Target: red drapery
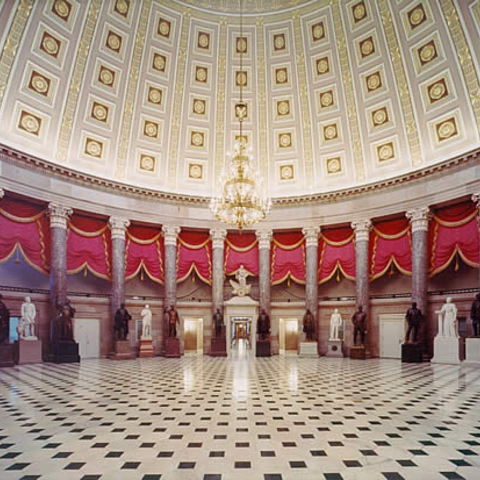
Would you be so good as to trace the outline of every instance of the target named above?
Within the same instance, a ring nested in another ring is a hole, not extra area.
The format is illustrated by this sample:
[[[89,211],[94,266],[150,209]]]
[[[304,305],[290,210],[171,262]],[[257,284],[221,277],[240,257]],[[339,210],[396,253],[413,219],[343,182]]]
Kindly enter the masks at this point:
[[[160,284],[164,284],[164,272],[163,268],[164,248],[164,243],[160,228],[135,225],[130,225],[127,231],[126,237],[125,260],[126,265],[125,272],[125,276],[126,280],[130,280],[140,273],[142,277],[144,273],[153,281]]]
[[[0,264],[8,261],[15,253],[18,250],[28,264],[40,272],[48,275],[50,267],[50,232],[49,223],[46,213],[45,207],[31,204],[17,200],[8,198],[4,198],[0,203]]]
[[[74,214],[71,218],[68,224],[67,239],[67,274],[75,274],[84,269],[89,271],[94,275],[100,278],[110,279],[111,271],[111,245],[110,232],[107,225],[107,221]]]
[[[259,270],[258,247],[258,243],[255,234],[243,233],[245,234],[228,234],[226,238],[224,258],[224,270],[226,275],[232,275],[243,265],[245,270],[251,274],[257,276]]]
[[[468,265],[474,267],[479,267],[479,234],[478,211],[473,202],[465,202],[457,205],[443,208],[436,211],[429,226],[430,268],[429,276],[433,276],[447,268],[457,255]]]
[[[195,271],[198,277],[204,282],[211,286],[212,274],[211,251],[212,248],[209,234],[205,232],[195,232],[181,231],[178,237],[177,246],[177,283],[181,282],[187,279],[192,271]]]
[[[291,279],[297,283],[301,284],[305,284],[305,274],[306,276],[305,265],[306,261],[305,256],[305,240],[302,232],[293,232],[289,233],[277,233],[273,235],[273,243],[271,253],[271,281],[272,285],[279,284],[286,280]]]
[[[398,219],[380,222],[375,224],[371,233],[369,245],[370,251],[370,279],[373,280],[382,276],[388,271],[392,264],[404,275],[411,275],[412,269],[412,256],[411,233],[410,222],[405,218]]]
[[[355,269],[356,265],[355,256],[354,233],[350,227],[344,227],[328,230],[322,230],[319,242],[319,261],[318,276],[320,284],[324,283],[331,279],[336,273],[338,282],[340,279],[340,272],[348,279],[355,280]]]

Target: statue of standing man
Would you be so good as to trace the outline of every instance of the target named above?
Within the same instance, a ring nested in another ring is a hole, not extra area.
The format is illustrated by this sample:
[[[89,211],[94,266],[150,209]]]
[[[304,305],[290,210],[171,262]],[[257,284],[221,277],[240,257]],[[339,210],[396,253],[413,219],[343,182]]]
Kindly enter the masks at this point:
[[[340,340],[339,335],[339,330],[342,324],[342,319],[341,315],[338,310],[339,309],[335,309],[331,316],[330,323],[330,336],[329,340]]]
[[[142,322],[142,339],[151,339],[152,337],[152,312],[148,304],[146,304],[144,310],[143,308],[141,312]]]
[[[453,302],[451,297],[446,298],[446,302],[438,313],[439,315],[438,319],[439,323],[438,327],[438,335],[448,337],[458,338],[457,327],[457,308]]]
[[[411,335],[413,331],[413,340],[412,338],[413,343],[416,343],[422,319],[422,315],[421,310],[417,308],[417,303],[412,301],[412,307],[408,309],[405,317],[408,324],[408,329],[405,338],[405,343],[408,343]]]
[[[315,320],[314,316],[308,308],[303,318],[303,331],[306,335],[307,340],[314,340],[315,332]]]
[[[219,338],[222,334],[222,330],[224,325],[224,320],[223,315],[221,312],[220,308],[217,308],[217,309],[213,316],[213,319],[215,331],[215,336]]]
[[[122,303],[117,311],[116,310],[114,321],[114,327],[115,339],[119,341],[123,341],[127,340],[129,331],[129,327],[128,322],[132,318],[128,311],[123,303]]]
[[[264,309],[262,308],[261,312],[257,320],[257,334],[259,334],[261,339],[264,340],[267,338],[270,333],[270,319],[268,315]]]
[[[472,320],[474,336],[476,337],[480,335],[480,293],[478,293],[475,300],[474,301],[471,306],[470,316]]]
[[[180,321],[178,313],[175,308],[172,305],[168,310],[168,324],[169,328],[168,335],[171,338],[175,338],[177,335],[177,323],[180,323]]]
[[[35,327],[36,309],[35,305],[31,302],[31,298],[27,295],[24,302],[21,307],[21,326],[20,331],[22,339],[27,339],[36,340],[38,339],[35,333]]]
[[[367,330],[367,316],[365,312],[363,312],[363,306],[359,305],[356,311],[352,317],[352,322],[354,326],[354,345],[357,346],[357,336],[360,335],[360,339],[361,341],[360,345],[364,345],[365,337]]]

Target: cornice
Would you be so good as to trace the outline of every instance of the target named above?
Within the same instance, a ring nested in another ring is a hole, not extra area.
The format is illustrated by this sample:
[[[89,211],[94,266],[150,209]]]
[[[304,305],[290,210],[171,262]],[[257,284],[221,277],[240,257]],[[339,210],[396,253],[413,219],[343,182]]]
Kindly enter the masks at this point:
[[[168,192],[145,188],[80,172],[52,162],[22,152],[0,143],[0,161],[8,163],[40,173],[44,173],[59,179],[68,180],[68,182],[114,193],[145,199],[156,199],[166,203],[205,207],[210,203],[210,197]],[[397,188],[430,178],[450,175],[477,164],[480,165],[480,148],[439,163],[394,177],[358,186],[321,193],[297,196],[279,197],[272,199],[273,206],[296,206],[313,205],[323,203],[333,203],[344,200],[350,200],[371,193]]]

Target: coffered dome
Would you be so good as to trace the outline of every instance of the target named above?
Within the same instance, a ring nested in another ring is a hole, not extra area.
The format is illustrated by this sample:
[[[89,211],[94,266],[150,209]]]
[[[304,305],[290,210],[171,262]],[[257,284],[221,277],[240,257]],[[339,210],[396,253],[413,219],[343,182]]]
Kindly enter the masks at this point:
[[[479,63],[480,59],[480,3],[475,0],[346,0],[244,0],[244,25],[241,37],[237,0],[40,0],[2,3],[0,14],[0,143],[83,174],[155,190],[211,197],[228,152],[240,134],[234,108],[242,84],[248,112],[242,139],[250,146],[272,197],[285,197],[327,192],[372,183],[431,166],[479,147],[480,109]]]

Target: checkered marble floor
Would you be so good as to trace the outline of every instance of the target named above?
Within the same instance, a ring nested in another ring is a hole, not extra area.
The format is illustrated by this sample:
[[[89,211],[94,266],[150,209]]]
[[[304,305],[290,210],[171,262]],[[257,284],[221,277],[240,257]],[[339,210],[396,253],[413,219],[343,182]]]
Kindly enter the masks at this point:
[[[364,361],[284,356],[254,359],[240,356],[233,359],[187,356],[180,359],[155,358],[120,362],[103,359],[63,365],[46,364],[0,369],[0,479],[95,480],[143,479],[180,480],[333,480],[352,479],[379,480],[480,479],[480,368],[420,364],[402,364],[398,361],[376,359]]]

